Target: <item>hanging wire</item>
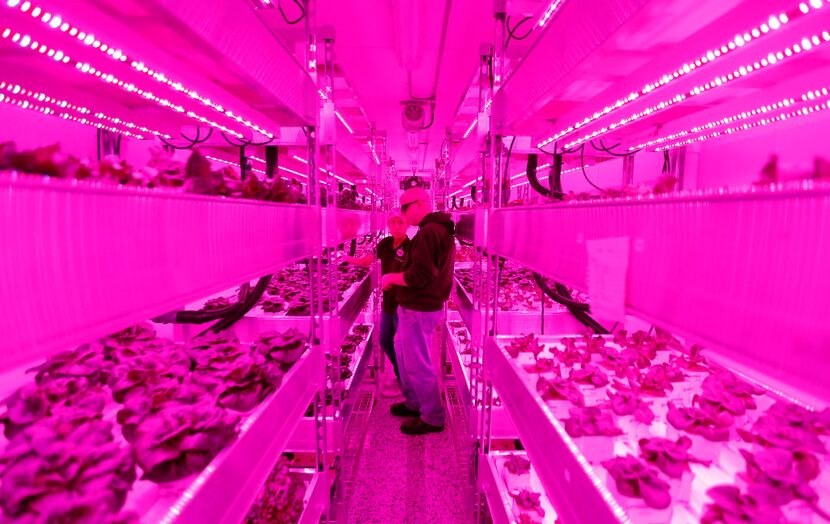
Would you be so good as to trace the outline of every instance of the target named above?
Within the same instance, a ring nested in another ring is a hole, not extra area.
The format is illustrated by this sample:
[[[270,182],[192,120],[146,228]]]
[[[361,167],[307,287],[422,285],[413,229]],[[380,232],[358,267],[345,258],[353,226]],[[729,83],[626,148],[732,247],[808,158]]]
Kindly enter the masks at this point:
[[[510,28],[510,16],[507,16],[506,23],[507,35],[504,46],[506,50],[511,40],[516,40],[518,41],[523,40],[530,36],[533,31],[533,26],[527,32],[520,36],[516,36],[516,32],[523,24],[532,19],[532,16],[527,16],[517,23],[516,23],[514,27]]]
[[[293,3],[300,9],[301,13],[299,17],[294,20],[290,20],[283,9],[281,0],[278,0],[277,6],[280,13],[286,24],[291,25],[295,25],[302,21],[305,17],[306,13],[305,8],[299,0],[292,0]]]
[[[595,150],[600,151],[615,157],[626,157],[631,156],[640,151],[640,149],[626,153],[620,153],[613,151],[613,150],[621,145],[621,143],[618,143],[612,146],[606,146],[601,138],[599,141],[599,146],[596,145],[592,139],[590,142],[591,145]]]
[[[580,164],[581,170],[585,179],[589,184],[602,193],[606,193],[606,190],[598,186],[591,181],[586,172],[585,167],[584,157],[585,149],[585,144],[583,144],[580,149]]]

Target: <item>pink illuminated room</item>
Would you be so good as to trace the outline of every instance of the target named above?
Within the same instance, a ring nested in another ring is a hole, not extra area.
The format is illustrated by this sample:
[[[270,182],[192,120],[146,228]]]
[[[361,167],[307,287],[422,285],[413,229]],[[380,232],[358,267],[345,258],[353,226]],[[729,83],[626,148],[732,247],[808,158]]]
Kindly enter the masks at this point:
[[[830,524],[830,0],[0,0],[0,524]]]

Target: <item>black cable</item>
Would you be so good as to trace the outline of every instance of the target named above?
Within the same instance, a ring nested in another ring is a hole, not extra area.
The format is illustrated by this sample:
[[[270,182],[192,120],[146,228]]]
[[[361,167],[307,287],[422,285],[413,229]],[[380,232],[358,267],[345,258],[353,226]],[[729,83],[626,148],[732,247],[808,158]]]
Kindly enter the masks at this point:
[[[585,170],[584,155],[585,145],[583,144],[581,148],[580,159],[580,164],[581,170],[585,179],[589,184],[602,193],[605,193],[606,191],[595,184],[589,179]]]
[[[281,5],[281,0],[278,0],[277,5],[279,11],[285,22],[289,25],[295,25],[304,19],[306,13],[303,4],[298,0],[292,0],[295,5],[301,10],[300,16],[295,20],[289,20]]]
[[[537,146],[537,149],[543,153],[544,153],[551,156],[557,153],[555,151],[552,153],[548,151],[544,150],[542,146]],[[555,149],[556,150],[556,143],[554,143]]]
[[[208,331],[212,331],[218,333],[231,327],[254,307],[255,307],[261,297],[265,291],[272,278],[272,274],[267,276],[260,278],[255,287],[244,301],[240,302],[236,310],[203,332],[199,334],[199,337]]]
[[[540,194],[545,197],[551,197],[551,191],[543,186],[541,184],[538,180],[536,171],[538,164],[538,155],[534,154],[528,155],[528,161],[526,173],[526,176],[531,187]]]
[[[537,273],[533,273],[534,279],[541,290],[553,300],[565,306],[574,317],[587,327],[591,328],[596,334],[609,334],[606,329],[589,315],[589,305],[573,301],[569,289],[560,283],[555,283],[555,290],[552,290],[542,278]]]
[[[504,178],[502,184],[502,206],[506,205],[509,200],[510,188],[510,183],[511,181],[509,173],[509,164],[513,147],[514,147],[516,137],[514,135],[510,145],[507,154],[504,171]],[[504,193],[506,188],[506,194]]]
[[[540,274],[533,272],[532,275],[536,283],[543,292],[556,302],[568,308],[574,308],[580,311],[589,311],[589,305],[581,302],[577,302],[567,297],[563,296],[557,291],[551,289],[541,276]]]
[[[635,154],[640,151],[640,149],[627,153],[619,153],[612,151],[621,144],[619,143],[612,146],[605,146],[600,139],[600,146],[597,146],[591,139],[590,143],[595,150],[603,152],[610,155],[614,157],[629,157]]]
[[[588,312],[579,311],[571,308],[568,310],[584,325],[592,329],[596,334],[609,334],[608,330],[606,329],[588,314]],[[556,283],[555,287],[559,294],[567,298],[571,298],[570,292],[565,286],[560,283]]]
[[[189,144],[185,146],[177,146],[171,143],[164,138],[159,136],[159,140],[167,146],[174,149],[179,150],[190,149],[198,144],[206,142],[212,135],[213,131],[213,128],[209,128],[208,133],[204,138],[201,138],[201,132],[197,126],[197,137],[195,140],[191,140],[182,133],[181,135]]]
[[[532,19],[532,16],[527,16],[520,21],[512,28],[510,26],[510,17],[508,16],[506,20],[505,26],[507,30],[507,36],[505,40],[504,48],[506,50],[508,46],[511,39],[519,41],[525,39],[530,36],[533,31],[533,27],[527,31],[524,35],[516,36],[515,33],[524,23]]]
[[[583,147],[584,147],[584,143],[580,148],[574,148],[568,149],[562,145],[560,153],[564,154],[569,154],[574,153],[578,151]],[[557,143],[554,143],[555,149],[555,153],[556,151],[556,147]]]
[[[194,311],[186,310],[169,313],[153,319],[154,322],[163,323],[194,324],[201,324],[222,318],[234,312],[238,305],[246,300],[250,293],[250,284],[244,283],[240,288],[237,298],[237,302],[216,310],[208,312],[201,310]]]

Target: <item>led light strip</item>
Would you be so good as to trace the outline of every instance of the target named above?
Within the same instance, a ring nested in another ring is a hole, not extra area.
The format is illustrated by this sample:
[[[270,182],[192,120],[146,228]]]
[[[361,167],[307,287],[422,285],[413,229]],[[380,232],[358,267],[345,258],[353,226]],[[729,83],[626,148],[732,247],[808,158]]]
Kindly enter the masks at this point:
[[[460,193],[465,189],[473,185],[477,182],[478,182],[478,178],[474,178],[474,179],[464,184],[461,189],[458,190],[453,193],[449,194],[450,197],[456,195]]]
[[[553,16],[554,14],[564,2],[564,0],[553,0],[549,5],[542,16],[538,22],[539,27],[543,27]]]
[[[714,50],[710,50],[697,59],[685,63],[677,67],[672,73],[666,74],[656,80],[649,82],[637,92],[632,92],[625,98],[619,99],[614,103],[559,132],[539,143],[537,147],[542,147],[565,136],[578,129],[624,106],[642,96],[648,94],[697,69],[711,63],[730,52],[742,47],[746,44],[780,28],[792,20],[802,17],[822,7],[824,0],[810,0],[809,5],[803,2],[785,13],[770,16],[767,21],[735,37]]]
[[[47,96],[45,93],[35,92],[28,90],[17,84],[4,81],[0,83],[0,90],[5,90],[14,95],[19,95],[34,99],[39,102],[45,102],[53,105],[57,105],[62,109],[69,109],[82,114],[92,113],[88,108],[70,103],[66,100],[62,100]]]
[[[124,82],[111,74],[106,74],[86,63],[80,62],[75,62],[75,69],[81,72],[98,78],[107,83],[115,85],[130,93],[135,93],[164,107],[170,108],[198,121],[222,130],[238,138],[242,138],[241,134],[204,117],[199,115],[192,111],[186,111],[184,107],[172,103],[168,100],[157,97],[153,93],[138,88],[133,84]],[[20,47],[36,50],[41,54],[46,54],[55,60],[66,64],[70,61],[68,56],[59,51],[44,45],[39,45],[37,41],[33,41],[28,35],[23,35],[8,28],[4,28],[0,36],[6,39],[10,38],[12,42],[19,43]],[[64,55],[58,60],[59,55]]]
[[[243,138],[242,134],[205,117],[198,114],[193,111],[187,111],[183,106],[173,103],[166,99],[158,97],[151,92],[137,87],[133,84],[123,81],[111,74],[105,73],[99,70],[87,63],[80,62],[76,62],[75,67],[80,72],[94,76],[106,83],[115,85],[130,93],[134,93],[163,107],[169,108],[177,112],[185,115],[195,120],[218,129],[228,134],[239,138]]]
[[[769,53],[767,57],[753,63],[741,66],[729,74],[716,77],[705,84],[696,87],[684,94],[679,94],[672,98],[661,102],[603,128],[565,144],[565,148],[569,149],[584,143],[603,134],[660,111],[687,99],[704,94],[708,91],[743,77],[748,76],[769,66],[779,63],[804,51],[808,51],[830,41],[830,32],[824,31],[821,37],[814,35],[810,37],[805,37],[793,45],[775,53]]]
[[[742,120],[794,105],[796,101],[792,98],[785,98],[775,103],[758,107],[750,111],[737,114],[718,120],[694,127],[689,130],[681,131],[665,137],[649,141],[630,148],[628,150],[634,150],[661,144],[667,142],[673,141],[679,138],[729,124],[735,121]],[[827,87],[819,89],[811,90],[801,94],[800,97],[802,102],[807,102],[827,96],[830,92]]]
[[[808,107],[804,107],[798,110],[787,113],[783,113],[771,118],[765,118],[750,124],[749,123],[734,127],[730,127],[723,130],[700,136],[657,148],[654,150],[659,152],[719,137],[725,134],[732,134],[772,124],[786,120],[800,117],[830,109],[830,102],[818,104]]]
[[[78,123],[121,134],[135,139],[143,140],[144,136],[129,131],[116,128],[99,122],[95,122],[84,117],[77,117],[67,112],[57,113],[54,109],[29,102],[28,100],[20,100],[4,94],[0,92],[0,103],[5,103],[17,106],[21,108],[36,111],[51,116],[56,116],[66,120],[74,121]]]
[[[376,165],[380,165],[380,161],[378,156],[376,152],[375,146],[372,140],[369,140],[367,144],[372,154],[373,160],[375,161]]]
[[[68,63],[72,59],[62,51],[53,49],[34,40],[30,37],[14,31],[11,28],[5,27],[0,35],[4,39],[8,39],[24,48],[29,48],[34,51],[37,51],[41,54],[45,54],[57,62]]]
[[[551,167],[553,165],[550,163],[540,165],[536,167],[537,171],[543,169]],[[527,170],[523,172],[519,173],[511,177],[510,178],[511,181],[527,174]]]
[[[206,158],[222,163],[230,165],[238,168],[239,164],[235,162],[212,156],[206,156]],[[278,169],[307,179],[307,175],[283,166],[277,166]],[[251,170],[258,173],[265,174],[267,173],[260,169],[252,168]],[[254,157],[246,157],[248,158],[264,162],[264,161]],[[324,184],[327,182],[323,182]]]
[[[6,6],[13,8],[17,8],[24,13],[28,13],[34,18],[38,18],[52,29],[57,29],[66,34],[120,62],[126,62],[129,58],[123,51],[103,43],[92,34],[85,32],[63,20],[61,16],[47,12],[27,1],[15,0],[6,0]],[[185,87],[182,83],[170,79],[165,75],[148,67],[142,61],[130,60],[130,66],[134,69],[145,74],[179,92],[183,93],[248,128],[272,139],[273,134],[216,103],[201,95],[197,91]]]
[[[29,98],[35,101],[52,105],[64,110],[68,109],[86,115],[91,115],[100,120],[104,120],[114,124],[123,126],[131,130],[137,129],[142,132],[156,136],[167,138],[172,138],[168,135],[117,117],[112,117],[102,112],[97,112],[92,114],[91,110],[83,106],[79,106],[62,99],[51,97],[41,92],[37,92],[26,89],[19,85],[4,81],[0,83],[0,90],[5,90],[13,95]]]
[[[336,116],[346,128],[349,132],[350,134],[354,134],[353,130],[346,121],[339,111],[335,110],[334,112]]]
[[[658,145],[666,142],[670,142],[682,137],[730,124],[736,121],[744,120],[779,109],[793,105],[795,100],[791,98],[786,98],[774,103],[759,107],[750,111],[746,111],[717,120],[682,131],[630,147],[628,151],[633,151]]]

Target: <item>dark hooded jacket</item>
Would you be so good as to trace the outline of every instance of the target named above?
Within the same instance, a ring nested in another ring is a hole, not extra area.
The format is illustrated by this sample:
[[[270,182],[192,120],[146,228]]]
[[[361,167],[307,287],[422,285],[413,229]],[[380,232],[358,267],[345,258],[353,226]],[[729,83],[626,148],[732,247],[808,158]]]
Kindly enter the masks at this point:
[[[419,230],[412,240],[410,248],[402,268],[403,276],[407,286],[397,288],[397,302],[404,308],[416,311],[429,312],[441,310],[449,297],[453,283],[455,251],[455,224],[447,213],[434,212],[425,216],[419,225]]]

